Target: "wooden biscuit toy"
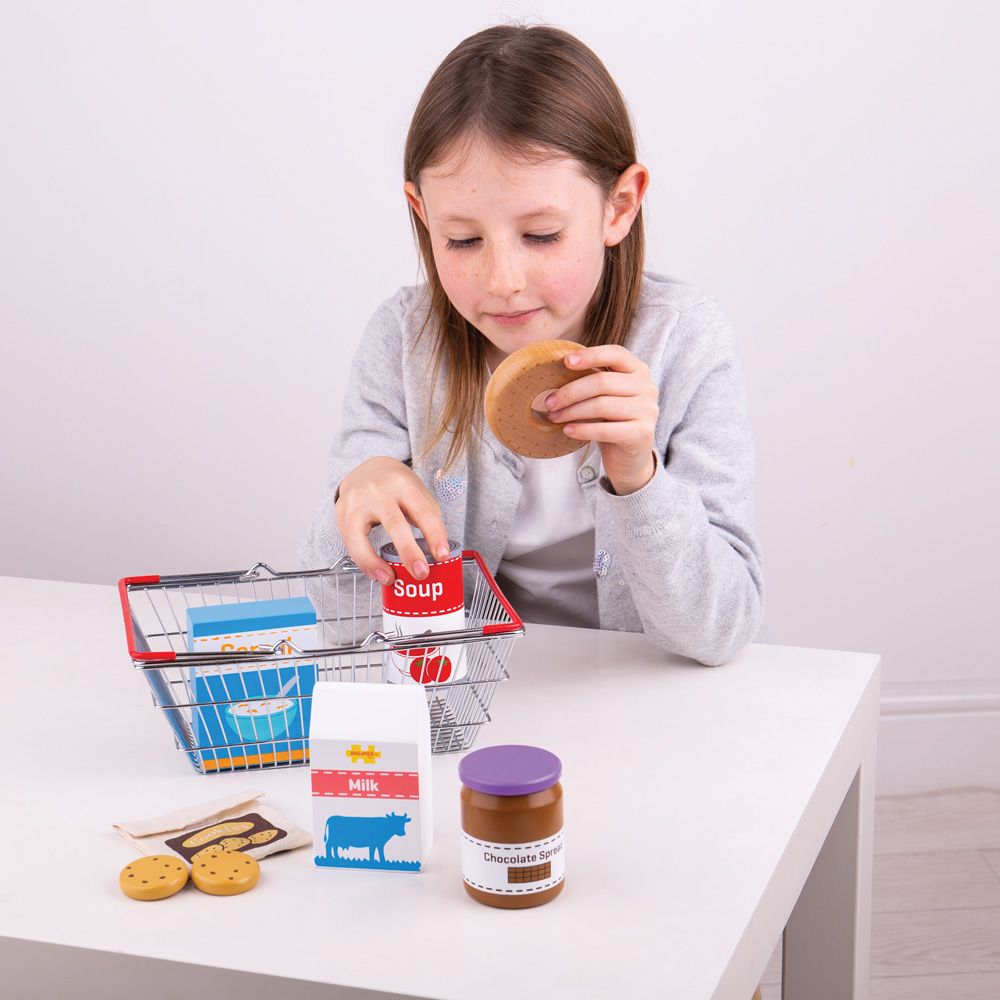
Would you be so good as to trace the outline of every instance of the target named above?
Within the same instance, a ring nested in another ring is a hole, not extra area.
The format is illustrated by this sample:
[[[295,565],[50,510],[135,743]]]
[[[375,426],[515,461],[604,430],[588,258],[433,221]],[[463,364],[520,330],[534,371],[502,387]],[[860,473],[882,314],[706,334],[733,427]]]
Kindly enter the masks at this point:
[[[175,857],[160,855],[142,857],[126,865],[122,870],[119,877],[119,884],[122,891],[131,898],[139,900],[157,900],[169,897],[182,889],[188,883],[188,868],[184,862]]]
[[[260,874],[260,867],[257,860],[243,853],[227,851],[219,848],[203,856],[192,868],[192,880],[196,888],[206,893],[216,895],[233,895],[249,891],[257,884]]]
[[[507,447],[524,456],[534,458],[554,458],[568,454],[585,445],[588,441],[569,438],[563,433],[563,425],[548,420],[544,399],[549,393],[596,370],[572,371],[565,366],[564,359],[572,353],[584,349],[582,345],[566,340],[551,340],[528,345],[509,355],[493,372],[485,390],[484,407],[487,420],[496,437]]]

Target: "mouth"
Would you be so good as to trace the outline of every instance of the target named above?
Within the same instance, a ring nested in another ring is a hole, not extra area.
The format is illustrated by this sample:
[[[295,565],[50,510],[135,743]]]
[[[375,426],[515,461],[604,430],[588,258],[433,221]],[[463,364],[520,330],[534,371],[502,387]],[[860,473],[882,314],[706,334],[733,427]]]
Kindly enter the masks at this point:
[[[501,324],[521,324],[528,321],[532,316],[541,311],[539,307],[536,309],[528,310],[510,313],[486,313],[488,317]]]

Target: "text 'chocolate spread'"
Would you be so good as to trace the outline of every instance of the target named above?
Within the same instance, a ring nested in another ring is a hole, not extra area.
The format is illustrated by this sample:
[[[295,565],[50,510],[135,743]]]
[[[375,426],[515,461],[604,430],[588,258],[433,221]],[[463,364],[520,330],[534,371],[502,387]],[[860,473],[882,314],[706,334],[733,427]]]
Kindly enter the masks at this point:
[[[562,891],[565,874],[563,835],[563,795],[560,780],[562,766],[558,757],[545,749],[521,745],[505,745],[483,748],[467,755],[460,761],[463,877],[467,893],[479,902],[501,908],[527,908],[548,902]]]

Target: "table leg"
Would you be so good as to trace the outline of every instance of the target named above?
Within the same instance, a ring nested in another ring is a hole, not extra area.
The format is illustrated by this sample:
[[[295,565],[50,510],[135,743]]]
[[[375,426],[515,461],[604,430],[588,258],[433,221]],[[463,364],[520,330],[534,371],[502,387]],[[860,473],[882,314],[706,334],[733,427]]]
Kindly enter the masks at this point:
[[[868,994],[875,775],[875,746],[872,742],[839,810],[785,928],[783,942],[782,1000],[866,1000]]]

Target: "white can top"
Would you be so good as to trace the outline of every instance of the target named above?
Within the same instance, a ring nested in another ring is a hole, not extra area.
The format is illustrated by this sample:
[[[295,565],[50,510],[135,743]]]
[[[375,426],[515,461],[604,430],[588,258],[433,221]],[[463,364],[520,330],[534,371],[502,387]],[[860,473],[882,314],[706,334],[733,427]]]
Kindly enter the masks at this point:
[[[395,543],[390,542],[381,547],[379,554],[384,561],[391,563],[402,563],[402,559],[397,550]],[[423,536],[416,536],[415,540],[428,562],[432,557],[429,544]],[[460,555],[462,550],[461,544],[448,539],[449,558],[454,558]]]

